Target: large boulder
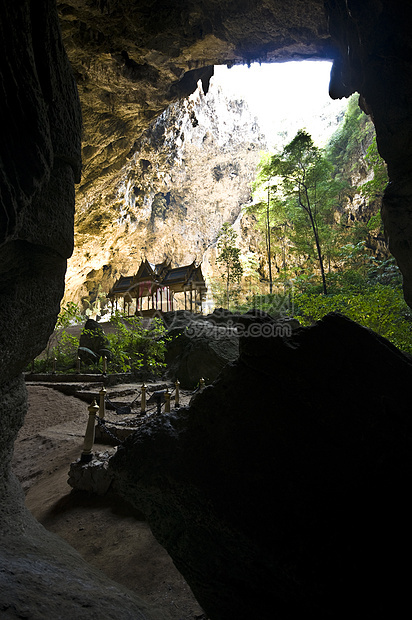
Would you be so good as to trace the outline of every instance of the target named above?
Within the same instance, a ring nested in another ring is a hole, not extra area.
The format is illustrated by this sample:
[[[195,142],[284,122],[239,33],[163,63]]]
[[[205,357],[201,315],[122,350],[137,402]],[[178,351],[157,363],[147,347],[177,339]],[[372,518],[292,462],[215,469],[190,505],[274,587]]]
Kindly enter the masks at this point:
[[[169,321],[166,317],[166,324],[169,324],[168,335],[170,339],[167,344],[167,351],[165,359],[167,366],[167,374],[172,380],[179,379],[181,386],[190,389],[197,385],[200,378],[204,378],[207,383],[213,382],[225,366],[236,359],[239,354],[239,339],[235,328],[231,326],[217,326],[208,321],[186,312],[177,314],[175,321]]]
[[[201,605],[212,620],[240,620],[302,617],[333,618],[349,617],[356,608],[358,616],[400,617],[409,600],[411,538],[410,533],[411,510],[407,491],[412,481],[411,454],[412,431],[409,388],[412,378],[412,362],[390,343],[341,315],[330,315],[312,327],[295,330],[290,337],[242,337],[240,358],[223,370],[217,381],[195,397],[190,407],[149,421],[127,440],[110,462],[117,490],[147,516],[155,536],[164,545],[187,580]]]
[[[253,310],[245,314],[233,313],[228,310],[220,308],[209,315],[202,317],[183,311],[168,313],[164,318],[170,339],[167,344],[166,362],[168,376],[173,380],[178,378],[183,388],[192,388],[198,383],[200,378],[204,378],[207,384],[212,383],[227,364],[236,360],[239,355],[239,338],[249,333],[250,337],[288,333],[299,324],[296,320],[286,319],[276,319],[264,312]]]
[[[96,320],[88,319],[85,324],[79,339],[79,348],[78,352],[81,360],[86,363],[96,362],[105,356],[107,359],[111,359],[111,354],[109,341],[102,328]]]

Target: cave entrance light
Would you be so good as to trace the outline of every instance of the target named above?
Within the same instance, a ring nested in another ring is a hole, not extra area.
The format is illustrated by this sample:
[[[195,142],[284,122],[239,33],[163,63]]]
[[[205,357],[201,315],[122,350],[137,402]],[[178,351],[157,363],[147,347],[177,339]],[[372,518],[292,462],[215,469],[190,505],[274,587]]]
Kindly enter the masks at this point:
[[[226,97],[243,99],[247,104],[252,114],[257,117],[260,128],[265,137],[269,149],[280,149],[293,138],[299,129],[305,128],[312,137],[316,145],[322,147],[337,128],[339,120],[343,118],[348,99],[332,100],[329,95],[329,83],[332,61],[295,61],[279,63],[254,63],[250,65],[236,65],[230,68],[223,65],[215,66],[215,73],[211,81],[212,88],[217,86],[221,88]]]

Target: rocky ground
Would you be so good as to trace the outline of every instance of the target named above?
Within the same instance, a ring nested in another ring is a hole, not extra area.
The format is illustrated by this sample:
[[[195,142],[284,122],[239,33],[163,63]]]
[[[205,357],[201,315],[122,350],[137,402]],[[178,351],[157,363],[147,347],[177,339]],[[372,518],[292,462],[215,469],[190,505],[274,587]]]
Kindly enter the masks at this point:
[[[109,577],[134,591],[153,608],[159,610],[159,617],[174,620],[206,620],[205,616],[180,573],[176,570],[170,557],[154,538],[143,516],[122,503],[116,498],[107,497],[99,498],[79,492],[72,492],[67,483],[69,465],[81,455],[87,418],[87,403],[73,396],[68,396],[52,388],[32,383],[28,385],[29,407],[25,422],[16,440],[13,463],[13,468],[23,487],[26,495],[26,505],[38,521],[47,529],[59,535],[77,550],[90,564],[99,569]],[[97,445],[94,450],[106,451],[109,446]],[[127,386],[130,394],[123,398],[131,401],[130,390],[134,386]],[[122,399],[116,386],[117,400]]]

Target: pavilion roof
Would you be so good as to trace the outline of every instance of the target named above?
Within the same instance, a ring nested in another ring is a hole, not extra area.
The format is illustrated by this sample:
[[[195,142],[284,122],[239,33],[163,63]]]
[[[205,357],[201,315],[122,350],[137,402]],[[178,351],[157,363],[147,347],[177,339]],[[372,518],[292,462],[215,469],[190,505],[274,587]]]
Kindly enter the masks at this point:
[[[124,296],[128,293],[139,296],[151,294],[154,290],[160,287],[168,287],[176,292],[180,292],[190,287],[193,287],[200,290],[206,290],[206,286],[200,265],[196,266],[195,261],[189,265],[182,266],[171,268],[171,260],[165,259],[162,263],[154,264],[145,259],[140,265],[135,275],[122,276],[115,282],[107,297]]]
[[[166,286],[187,285],[191,283],[195,285],[205,286],[205,282],[201,271],[201,267],[195,265],[195,261],[192,264],[175,268],[169,269],[162,280],[162,284]]]
[[[134,277],[132,276],[121,276],[115,283],[112,287],[110,291],[108,296],[119,295],[125,294],[130,291],[133,287],[133,283]]]

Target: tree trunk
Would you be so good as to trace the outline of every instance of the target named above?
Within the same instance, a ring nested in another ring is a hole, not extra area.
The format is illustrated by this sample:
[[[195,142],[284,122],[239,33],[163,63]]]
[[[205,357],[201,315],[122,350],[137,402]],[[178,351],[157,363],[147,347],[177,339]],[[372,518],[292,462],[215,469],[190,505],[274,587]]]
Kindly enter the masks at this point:
[[[320,243],[318,233],[316,227],[311,210],[309,208],[308,212],[313,232],[315,238],[315,242],[317,251],[319,264],[321,272],[323,288],[323,294],[327,296],[327,290],[326,279],[323,261],[321,251]]]
[[[268,185],[267,214],[267,244],[268,260],[269,276],[270,294],[272,294],[273,290],[272,272],[271,265],[271,250],[270,227],[270,219],[269,215],[270,199],[270,189]]]

